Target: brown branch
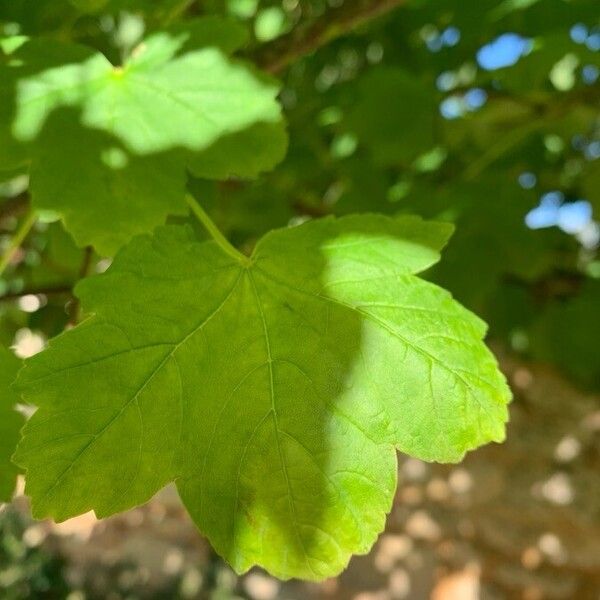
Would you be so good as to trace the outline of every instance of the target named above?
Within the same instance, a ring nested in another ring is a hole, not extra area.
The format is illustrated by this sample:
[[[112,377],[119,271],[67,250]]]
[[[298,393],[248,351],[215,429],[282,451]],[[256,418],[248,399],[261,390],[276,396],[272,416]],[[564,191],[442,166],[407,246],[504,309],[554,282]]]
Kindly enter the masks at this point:
[[[377,17],[385,15],[401,5],[405,4],[407,0],[346,0],[341,7],[332,9],[307,26],[300,25],[288,34],[262,47],[254,56],[254,60],[263,70],[275,74],[280,72],[292,63],[303,56],[310,54],[337,38],[347,34]]]
[[[0,206],[0,222],[7,218],[21,216],[27,211],[29,203],[29,194],[25,192],[15,197],[5,200]]]
[[[0,296],[0,302],[8,300],[13,300],[21,298],[28,295],[44,295],[48,296],[67,295],[71,295],[74,282],[73,283],[57,284],[59,285],[52,286],[29,288],[24,289],[18,292],[11,292]]]
[[[68,281],[54,285],[37,287],[29,287],[17,292],[10,292],[0,296],[0,302],[4,301],[17,300],[25,296],[30,295],[61,296],[70,296],[73,301],[70,311],[71,315],[71,321],[78,321],[80,308],[78,299],[73,296],[73,289],[77,282],[88,275],[92,264],[93,254],[93,250],[90,246],[85,248],[77,280],[73,281]]]

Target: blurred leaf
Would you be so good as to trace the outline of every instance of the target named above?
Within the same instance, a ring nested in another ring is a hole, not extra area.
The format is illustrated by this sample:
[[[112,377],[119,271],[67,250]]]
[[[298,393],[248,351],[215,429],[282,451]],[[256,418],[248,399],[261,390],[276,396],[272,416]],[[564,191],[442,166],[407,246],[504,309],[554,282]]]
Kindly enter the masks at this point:
[[[433,129],[436,110],[432,89],[426,86],[407,72],[394,67],[378,67],[367,72],[358,82],[357,97],[350,107],[343,122],[347,128],[357,136],[358,140],[366,146],[376,162],[386,165],[411,162],[434,145]]]
[[[445,260],[436,267],[431,276],[436,282],[450,290],[470,308],[481,313],[497,287],[508,276],[515,276],[526,281],[542,276],[554,263],[552,248],[548,244],[548,236],[541,232],[529,230],[525,225],[524,216],[536,201],[533,194],[519,188],[516,182],[505,182],[502,177],[489,176],[475,183],[463,183],[434,190],[416,188],[409,197],[400,203],[428,218],[446,219],[456,224],[456,232],[445,254]],[[473,280],[473,273],[477,274],[476,285]]]
[[[554,363],[567,372],[576,380],[586,386],[600,389],[600,363],[598,359],[597,343],[600,338],[600,321],[599,317],[600,303],[600,281],[593,280],[586,283],[578,296],[573,299],[553,302],[538,318],[531,333],[530,347],[536,359]]]

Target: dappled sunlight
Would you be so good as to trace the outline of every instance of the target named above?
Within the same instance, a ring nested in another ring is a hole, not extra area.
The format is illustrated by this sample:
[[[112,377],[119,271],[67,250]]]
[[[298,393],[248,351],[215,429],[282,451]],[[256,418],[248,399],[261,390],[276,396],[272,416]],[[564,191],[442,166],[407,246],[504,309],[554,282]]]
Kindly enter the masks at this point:
[[[508,600],[567,600],[592,597],[600,587],[598,508],[600,237],[600,36],[596,0],[415,0],[225,0],[12,0],[0,4],[0,503],[0,576],[1,598],[246,598],[250,600]]]
[[[257,80],[252,73],[230,61],[219,48],[185,47],[189,37],[184,34],[173,36],[165,33],[152,35],[133,51],[130,59],[121,67],[113,67],[103,55],[95,54],[76,64],[64,63],[31,75],[30,70],[45,64],[46,59],[27,44],[15,53],[15,61],[24,60],[23,73],[17,66],[14,70],[14,116],[11,129],[16,141],[22,143],[32,142],[40,133],[44,124],[55,110],[66,107],[80,109],[81,140],[85,142],[85,128],[102,131],[120,140],[130,152],[144,155],[176,148],[185,148],[195,151],[203,150],[223,134],[240,131],[258,121],[278,120],[278,110],[273,98],[275,93],[272,84]],[[68,61],[71,53],[83,57],[87,53],[80,48],[57,45],[54,62]],[[170,107],[176,111],[169,114],[169,119],[175,119],[177,128],[164,119],[158,129],[153,128],[161,118],[161,113]],[[248,110],[240,111],[240,103],[250,94],[256,96]],[[202,75],[201,87],[189,84],[194,71]],[[227,77],[227,85],[223,88],[222,77]]]

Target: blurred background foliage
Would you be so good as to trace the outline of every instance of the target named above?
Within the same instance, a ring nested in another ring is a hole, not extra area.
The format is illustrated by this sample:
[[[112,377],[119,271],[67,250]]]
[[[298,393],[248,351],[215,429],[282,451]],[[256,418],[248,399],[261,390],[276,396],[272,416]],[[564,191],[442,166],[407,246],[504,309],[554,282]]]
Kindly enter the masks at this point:
[[[600,391],[600,224],[600,7],[597,0],[208,0],[204,2],[173,0],[13,0],[0,2],[0,35],[45,35],[92,45],[117,65],[134,47],[144,32],[203,13],[229,15],[245,24],[252,35],[245,56],[282,79],[281,100],[288,123],[290,146],[285,162],[256,181],[211,182],[190,178],[189,187],[230,239],[247,250],[269,229],[324,215],[359,212],[412,213],[456,223],[456,232],[440,264],[428,274],[489,323],[491,340],[522,364],[551,364],[561,372],[577,399]],[[107,267],[108,260],[76,245],[51,215],[39,222],[0,281],[0,344],[15,346],[20,356],[30,356],[73,321],[78,309],[71,290],[78,278]],[[3,597],[66,597],[59,558],[21,540],[19,512],[1,512],[0,585]],[[0,250],[8,245],[28,202],[27,174],[0,171]],[[524,596],[525,584],[497,591],[497,597],[597,598],[597,588],[578,587]],[[598,419],[586,462],[598,469]],[[542,416],[521,406],[533,431],[542,431]],[[577,516],[598,525],[598,495],[594,504]],[[225,584],[223,595],[249,594],[241,584]],[[543,385],[549,402],[564,402],[566,397]],[[544,470],[556,460],[551,452],[532,467]],[[145,593],[117,590],[114,597],[146,597]],[[556,410],[568,421],[573,402]],[[565,428],[555,441],[574,435]],[[155,597],[177,597],[163,590]]]

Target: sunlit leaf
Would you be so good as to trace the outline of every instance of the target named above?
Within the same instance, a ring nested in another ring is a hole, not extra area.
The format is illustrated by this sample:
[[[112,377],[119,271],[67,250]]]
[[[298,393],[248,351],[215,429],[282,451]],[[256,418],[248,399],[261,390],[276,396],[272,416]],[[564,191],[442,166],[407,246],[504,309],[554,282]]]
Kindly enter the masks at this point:
[[[113,66],[103,55],[82,47],[35,40],[15,49],[6,65],[0,66],[0,116],[0,164],[9,169],[31,158],[31,185],[34,207],[59,211],[66,226],[80,245],[93,244],[100,253],[111,255],[134,234],[152,230],[170,214],[185,214],[186,166],[205,177],[252,176],[275,165],[285,154],[286,136],[276,98],[277,90],[275,83],[226,56],[244,41],[244,32],[231,23],[209,18],[185,27],[151,35],[136,48],[123,66]]]
[[[339,573],[353,553],[367,552],[382,529],[394,495],[396,468],[394,448],[426,460],[455,462],[478,445],[503,439],[509,392],[490,352],[482,342],[485,324],[454,301],[447,292],[413,275],[437,261],[451,227],[408,217],[396,220],[373,215],[316,221],[265,235],[248,261],[235,260],[212,242],[197,242],[186,227],[162,228],[152,237],[137,238],[118,254],[107,274],[81,282],[77,292],[91,317],[75,329],[53,340],[48,350],[29,360],[20,381],[26,401],[39,406],[18,449],[17,463],[27,469],[27,489],[36,515],[62,520],[93,509],[102,517],[146,501],[167,483],[174,480],[193,519],[215,548],[241,573],[257,563],[279,577],[319,579]]]

